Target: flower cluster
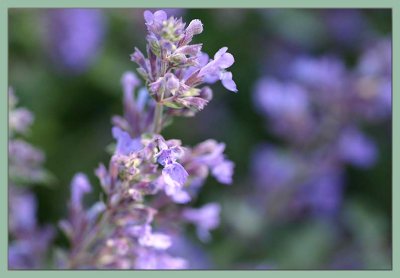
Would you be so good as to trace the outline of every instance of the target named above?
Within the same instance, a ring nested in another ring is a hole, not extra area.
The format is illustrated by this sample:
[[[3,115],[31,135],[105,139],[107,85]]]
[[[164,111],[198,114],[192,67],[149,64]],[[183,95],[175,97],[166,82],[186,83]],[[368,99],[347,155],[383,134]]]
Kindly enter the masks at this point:
[[[294,60],[288,68],[287,80],[283,81],[270,77],[261,79],[256,86],[254,96],[256,107],[267,119],[273,133],[285,141],[287,150],[271,145],[262,145],[254,152],[253,169],[260,190],[267,190],[267,203],[274,207],[276,212],[294,214],[301,212],[309,212],[317,214],[335,213],[340,206],[344,184],[344,171],[347,164],[366,170],[373,166],[379,157],[375,143],[359,127],[368,123],[381,122],[391,117],[391,40],[384,39],[367,49],[361,56],[354,70],[348,70],[342,61],[332,56],[316,58],[302,56]],[[277,196],[283,197],[287,202],[276,203]]]
[[[236,91],[230,73],[224,70],[233,63],[233,56],[224,48],[217,53],[214,59],[201,66],[199,61],[201,45],[189,45],[193,36],[202,32],[203,28],[200,20],[193,20],[185,30],[183,21],[172,17],[168,19],[164,11],[151,12],[146,11],[144,15],[149,33],[147,40],[148,59],[137,49],[131,58],[140,65],[138,71],[145,79],[146,87],[136,90],[141,83],[133,72],[126,72],[122,77],[124,116],[113,116],[112,134],[116,141],[114,152],[107,166],[102,164],[97,168],[96,173],[105,196],[86,211],[83,205],[83,196],[91,191],[92,187],[87,176],[79,172],[72,180],[68,218],[60,222],[60,226],[70,242],[70,250],[65,250],[60,256],[59,263],[61,268],[98,268],[177,269],[190,267],[190,262],[183,258],[170,255],[169,250],[175,238],[181,235],[185,225],[191,223],[196,226],[199,238],[204,241],[210,239],[210,231],[219,225],[220,206],[216,203],[207,204],[200,208],[190,208],[187,204],[196,199],[199,190],[210,173],[222,184],[231,184],[234,164],[224,156],[225,145],[214,140],[208,140],[192,148],[182,145],[181,141],[174,139],[166,140],[159,132],[172,114],[162,112],[164,105],[175,110],[174,115],[187,115],[187,109],[198,109],[211,99],[211,89],[205,86],[201,89],[195,88],[213,75],[218,76],[226,86]]]
[[[168,18],[164,11],[156,11],[154,14],[147,10],[144,15],[148,32],[146,53],[147,51],[147,58],[137,47],[131,56],[131,60],[139,65],[138,72],[144,79],[149,89],[149,93],[159,105],[166,106],[170,111],[166,113],[182,115],[193,115],[195,111],[202,110],[212,97],[212,90],[207,86],[200,88],[198,87],[205,83],[213,83],[218,80],[221,80],[224,87],[233,92],[237,91],[236,85],[232,78],[232,73],[226,70],[234,63],[233,55],[227,52],[227,47],[223,47],[214,55],[214,59],[210,59],[206,53],[201,52],[202,44],[190,44],[194,36],[203,32],[203,26],[200,20],[196,19],[191,21],[186,28],[181,18],[179,19],[172,17]]]
[[[44,156],[42,152],[23,140],[15,137],[19,135],[27,134],[29,126],[33,123],[33,114],[24,108],[16,108],[18,101],[11,87],[8,92],[9,102],[9,178],[8,190],[9,232],[10,240],[8,252],[8,265],[10,269],[23,269],[40,268],[44,266],[44,259],[47,253],[49,245],[54,235],[54,231],[50,226],[40,227],[36,219],[37,204],[34,194],[26,188],[28,185],[47,181],[48,174],[42,167],[44,160]]]

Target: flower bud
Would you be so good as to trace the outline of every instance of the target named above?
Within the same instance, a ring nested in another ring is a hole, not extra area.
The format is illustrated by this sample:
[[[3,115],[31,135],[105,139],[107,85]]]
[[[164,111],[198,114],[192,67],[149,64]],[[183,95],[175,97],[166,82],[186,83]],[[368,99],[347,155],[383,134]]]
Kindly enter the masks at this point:
[[[172,93],[174,95],[177,90],[178,90],[180,86],[180,82],[179,79],[173,74],[171,73],[166,75],[167,80],[166,85],[166,89]]]

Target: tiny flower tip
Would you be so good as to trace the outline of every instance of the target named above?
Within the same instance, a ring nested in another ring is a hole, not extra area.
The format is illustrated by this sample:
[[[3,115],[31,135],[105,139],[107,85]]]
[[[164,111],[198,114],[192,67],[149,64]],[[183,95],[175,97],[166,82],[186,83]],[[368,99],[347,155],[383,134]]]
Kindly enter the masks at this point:
[[[73,187],[76,187],[83,192],[87,193],[91,191],[91,186],[89,180],[85,174],[81,173],[77,173],[73,178],[72,185],[73,183]]]
[[[223,47],[219,50],[218,50],[214,56],[214,58],[215,60],[222,56],[223,54],[227,52],[228,48],[229,47]]]
[[[191,30],[192,34],[195,35],[199,34],[203,32],[203,26],[202,22],[198,19],[195,19],[191,21],[187,28],[189,30]]]
[[[132,72],[130,71],[128,71],[124,73],[121,78],[121,83],[124,85],[130,85],[135,86],[139,85],[140,82],[136,75]]]

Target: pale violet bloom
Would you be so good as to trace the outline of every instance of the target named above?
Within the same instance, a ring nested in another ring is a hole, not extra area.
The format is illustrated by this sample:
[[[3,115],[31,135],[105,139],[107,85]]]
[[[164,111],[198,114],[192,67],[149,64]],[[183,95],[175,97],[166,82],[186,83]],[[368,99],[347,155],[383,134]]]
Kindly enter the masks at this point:
[[[193,223],[197,229],[197,234],[200,239],[207,242],[210,238],[210,231],[218,227],[220,222],[220,212],[221,208],[218,203],[209,203],[198,209],[190,208],[185,209],[183,213],[183,217],[189,222]]]

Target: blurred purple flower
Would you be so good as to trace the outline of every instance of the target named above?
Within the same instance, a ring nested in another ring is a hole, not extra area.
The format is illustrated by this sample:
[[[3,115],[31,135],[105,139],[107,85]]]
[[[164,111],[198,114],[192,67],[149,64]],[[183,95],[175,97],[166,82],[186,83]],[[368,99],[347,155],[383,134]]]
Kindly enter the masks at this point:
[[[200,208],[196,209],[192,208],[188,208],[184,210],[183,214],[183,218],[197,226],[197,234],[200,239],[207,242],[210,238],[210,230],[214,229],[218,227],[220,222],[220,212],[221,208],[218,203],[209,203]]]
[[[253,96],[253,100],[256,108],[268,118],[272,126],[273,131],[279,135],[293,140],[308,141],[313,134],[315,126],[315,122],[310,112],[311,105],[308,93],[301,85],[291,82],[281,82],[271,78],[263,78],[257,82]]]
[[[333,56],[329,56],[318,58],[304,56],[296,59],[291,65],[290,69],[291,75],[295,80],[311,87],[312,88],[321,88],[326,91],[327,90],[331,91],[342,87],[346,78],[346,71],[344,65],[341,60]]]
[[[24,192],[14,188],[10,188],[10,200],[9,207],[10,211],[9,231],[17,233],[33,230],[36,225],[36,219],[37,205],[35,196],[29,192]]]
[[[345,129],[341,134],[338,143],[338,148],[339,156],[346,162],[358,167],[363,168],[370,168],[376,162],[378,153],[375,145],[373,141],[361,133],[356,127],[350,127]]]
[[[10,235],[13,239],[10,241],[8,249],[8,267],[11,269],[36,269],[42,267],[45,259],[46,253],[52,240],[54,237],[54,231],[50,226],[40,227],[37,224],[36,216],[37,208],[36,200],[33,194],[26,190],[22,190],[10,185],[9,190],[9,231]]]
[[[298,169],[295,157],[271,145],[264,144],[264,145],[259,146],[254,150],[252,158],[252,172],[258,186],[266,191],[270,188],[286,186],[294,179],[297,173]]]
[[[336,171],[329,173],[323,173],[312,178],[312,180],[302,185],[299,192],[294,198],[292,206],[293,212],[304,210],[309,210],[312,214],[323,217],[337,213],[342,201],[343,189],[344,182],[342,174]]]
[[[84,195],[92,191],[92,187],[87,176],[83,173],[79,173],[74,176],[72,181],[71,184],[71,204],[75,207],[80,208],[82,204],[82,199]]]
[[[49,9],[47,12],[47,25],[48,31],[47,36],[48,46],[55,64],[68,71],[77,73],[81,73],[87,70],[89,66],[93,63],[99,52],[102,44],[105,32],[106,24],[104,15],[102,11],[97,9]]]

